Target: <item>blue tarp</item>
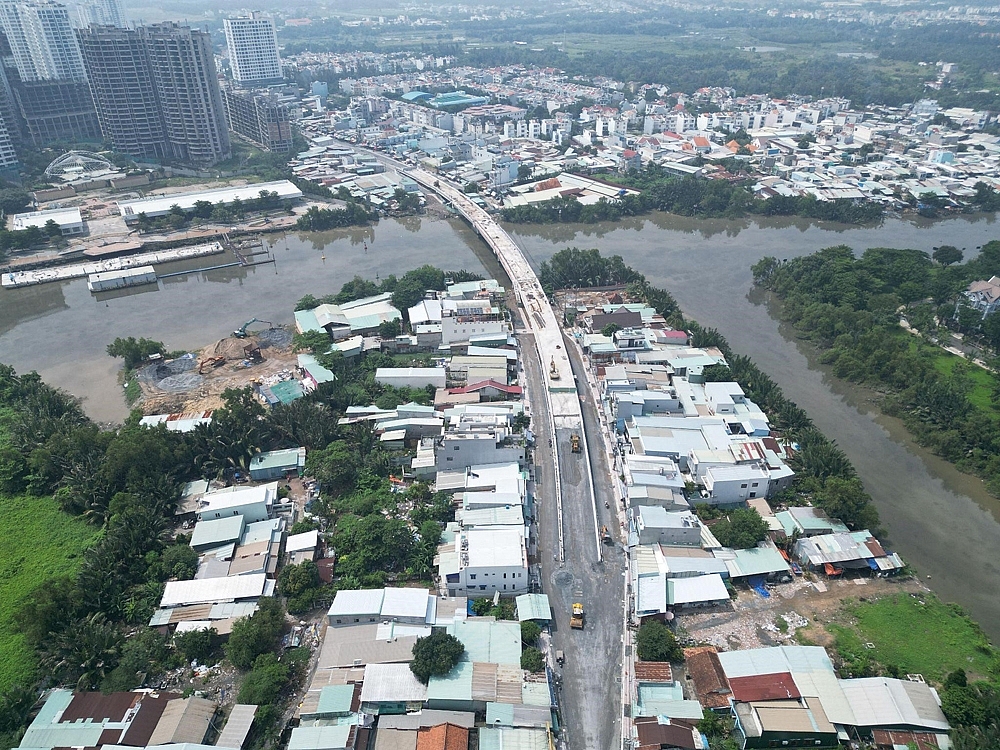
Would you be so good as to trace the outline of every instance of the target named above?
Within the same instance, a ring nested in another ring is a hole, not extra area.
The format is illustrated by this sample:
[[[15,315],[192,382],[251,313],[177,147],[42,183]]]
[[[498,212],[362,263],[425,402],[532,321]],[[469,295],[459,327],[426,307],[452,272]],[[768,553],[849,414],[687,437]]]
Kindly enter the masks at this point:
[[[874,559],[869,558],[867,561],[868,565],[872,570],[877,572],[880,569]]]
[[[765,587],[766,576],[760,575],[756,576],[751,576],[746,579],[751,588],[761,595],[764,598],[770,598],[770,594]]]

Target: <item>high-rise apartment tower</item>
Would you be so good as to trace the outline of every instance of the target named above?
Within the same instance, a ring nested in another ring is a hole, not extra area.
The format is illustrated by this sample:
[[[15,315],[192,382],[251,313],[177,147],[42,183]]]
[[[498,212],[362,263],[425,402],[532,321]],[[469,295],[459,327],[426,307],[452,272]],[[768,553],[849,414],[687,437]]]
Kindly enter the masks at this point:
[[[251,13],[249,16],[225,19],[224,26],[233,78],[237,84],[248,87],[265,85],[282,81],[283,77],[277,47],[275,26],[272,17],[259,13]]]

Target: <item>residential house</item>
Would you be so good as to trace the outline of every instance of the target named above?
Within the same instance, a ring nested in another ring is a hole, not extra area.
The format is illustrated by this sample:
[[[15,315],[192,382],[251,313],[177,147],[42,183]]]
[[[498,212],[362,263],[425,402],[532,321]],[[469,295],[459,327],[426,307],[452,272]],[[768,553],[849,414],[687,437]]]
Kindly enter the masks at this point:
[[[265,520],[271,516],[277,498],[278,488],[277,481],[269,484],[253,487],[245,487],[235,486],[211,492],[202,496],[197,516],[199,521],[208,520],[237,515],[243,516],[247,523]]]
[[[503,596],[513,596],[527,592],[529,585],[529,577],[525,531],[524,527],[502,527],[479,527],[461,530],[456,536],[454,542],[444,544],[439,548],[438,561],[439,576],[446,585],[450,595],[466,595],[472,597],[488,597],[498,592]]]
[[[981,312],[984,318],[996,311],[1000,305],[1000,277],[992,276],[988,281],[978,280],[971,283],[964,294],[970,306]]]
[[[251,481],[265,481],[285,478],[292,474],[298,476],[305,467],[306,450],[304,447],[264,452],[256,454],[251,460],[249,470]]]

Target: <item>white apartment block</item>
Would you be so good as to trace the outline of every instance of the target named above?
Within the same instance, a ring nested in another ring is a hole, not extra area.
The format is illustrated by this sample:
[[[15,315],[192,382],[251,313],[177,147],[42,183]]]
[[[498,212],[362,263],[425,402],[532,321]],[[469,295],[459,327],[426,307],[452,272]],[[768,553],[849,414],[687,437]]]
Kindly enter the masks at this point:
[[[282,80],[281,62],[278,54],[274,22],[271,17],[256,12],[244,17],[224,19],[224,26],[233,78],[240,85],[257,85]]]
[[[93,24],[105,26],[114,26],[120,28],[129,28],[129,23],[125,8],[122,0],[92,0],[88,2],[81,2],[74,5],[70,5],[71,21],[76,28],[84,29]]]
[[[439,570],[451,596],[488,597],[498,592],[505,597],[527,592],[529,585],[527,551],[523,527],[486,527],[461,530],[456,538],[454,553],[439,554],[440,564]]]
[[[66,6],[46,0],[23,2],[7,2],[0,2],[0,22],[11,46],[12,53],[21,79],[27,81],[50,80],[85,81],[86,75],[81,52],[70,19],[69,10]]]

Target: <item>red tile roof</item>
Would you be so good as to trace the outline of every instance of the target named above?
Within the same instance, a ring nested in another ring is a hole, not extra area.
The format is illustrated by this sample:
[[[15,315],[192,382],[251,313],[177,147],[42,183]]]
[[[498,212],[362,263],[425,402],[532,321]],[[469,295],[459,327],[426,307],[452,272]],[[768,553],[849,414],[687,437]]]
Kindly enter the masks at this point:
[[[447,722],[433,727],[419,729],[417,735],[416,750],[468,750],[469,742],[469,730]]]
[[[719,661],[717,649],[713,646],[699,647],[684,649],[687,671],[694,685],[695,692],[702,705],[706,708],[712,709],[728,707],[731,688]]]
[[[449,394],[457,394],[470,393],[482,390],[488,387],[492,387],[505,393],[512,395],[520,395],[523,389],[519,386],[507,385],[491,379],[470,384],[464,387],[449,389]]]
[[[640,661],[635,663],[634,672],[636,680],[654,682],[673,682],[673,677],[671,665],[667,662],[658,662]]]
[[[560,181],[555,177],[537,183],[532,190],[536,192],[562,187]]]
[[[875,729],[872,734],[876,747],[880,750],[903,746],[907,746],[911,743],[915,745],[918,750],[938,750],[939,745],[936,737],[933,733],[901,731],[894,731]]]
[[[744,702],[795,699],[801,696],[791,674],[786,672],[766,675],[758,675],[729,679],[729,683],[734,699]]]

